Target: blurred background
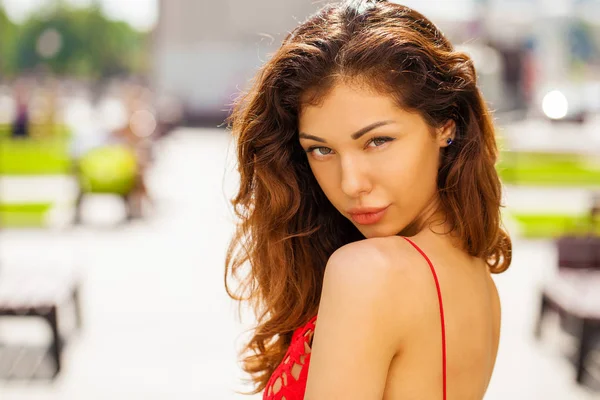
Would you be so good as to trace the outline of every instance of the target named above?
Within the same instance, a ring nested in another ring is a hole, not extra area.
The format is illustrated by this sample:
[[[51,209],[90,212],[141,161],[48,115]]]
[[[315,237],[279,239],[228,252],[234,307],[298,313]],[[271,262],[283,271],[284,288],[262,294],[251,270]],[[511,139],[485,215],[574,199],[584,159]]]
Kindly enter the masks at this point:
[[[0,399],[259,399],[235,393],[245,390],[236,354],[254,320],[244,308],[241,320],[223,288],[224,256],[235,222],[228,203],[236,187],[233,145],[223,123],[234,98],[291,29],[327,2],[309,0],[0,0]],[[471,54],[478,70],[480,87],[494,112],[501,152],[498,168],[505,187],[504,221],[514,240],[513,264],[507,273],[495,277],[503,304],[502,338],[496,368],[486,400],[517,399],[572,400],[600,398],[600,0],[403,0],[433,20],[459,48]]]

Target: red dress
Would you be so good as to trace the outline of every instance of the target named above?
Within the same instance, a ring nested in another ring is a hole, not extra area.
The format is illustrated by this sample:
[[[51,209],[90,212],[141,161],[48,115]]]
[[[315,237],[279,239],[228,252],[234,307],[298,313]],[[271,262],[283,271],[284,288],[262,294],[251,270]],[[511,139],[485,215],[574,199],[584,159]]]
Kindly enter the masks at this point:
[[[308,323],[294,331],[290,345],[281,363],[276,369],[270,378],[263,393],[263,400],[303,400],[306,388],[311,351],[310,345],[314,331],[317,316],[314,316]],[[443,399],[446,400],[446,344],[444,314],[440,287],[434,266],[426,255],[415,243],[408,239],[404,238],[423,256],[429,265],[435,282],[438,296],[441,323],[442,357]]]

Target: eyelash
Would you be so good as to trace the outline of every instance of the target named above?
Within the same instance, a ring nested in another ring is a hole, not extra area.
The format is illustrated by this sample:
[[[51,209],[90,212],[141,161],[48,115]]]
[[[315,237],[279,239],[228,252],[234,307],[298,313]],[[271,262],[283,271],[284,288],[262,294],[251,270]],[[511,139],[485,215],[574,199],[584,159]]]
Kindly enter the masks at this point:
[[[376,147],[380,147],[384,144],[392,141],[396,139],[389,137],[385,136],[381,136],[379,137],[375,137],[371,139],[367,142],[365,147],[372,143],[376,141],[383,141],[383,143],[379,146],[374,146]],[[328,148],[323,146],[313,146],[308,148],[305,152],[308,153],[313,153],[315,150],[323,148],[332,150]],[[332,153],[327,153],[329,154],[319,154],[320,157],[324,157],[329,155]]]

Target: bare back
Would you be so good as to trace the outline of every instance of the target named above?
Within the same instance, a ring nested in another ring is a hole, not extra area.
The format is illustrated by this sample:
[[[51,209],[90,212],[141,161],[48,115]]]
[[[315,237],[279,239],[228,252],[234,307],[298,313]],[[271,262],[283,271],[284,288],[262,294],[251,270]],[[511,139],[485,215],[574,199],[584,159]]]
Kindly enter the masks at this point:
[[[412,238],[430,260],[434,267],[440,284],[445,321],[445,333],[447,357],[447,399],[479,400],[483,398],[491,377],[498,348],[500,324],[500,303],[495,285],[483,260],[471,257],[451,245],[447,239],[426,233]],[[442,337],[439,302],[431,269],[424,257],[415,249],[407,247],[407,242],[400,237],[396,237],[390,251],[398,251],[398,256],[411,255],[411,292],[418,293],[412,304],[404,306],[414,309],[414,323],[410,332],[397,351],[389,367],[384,399],[423,400],[442,399]]]

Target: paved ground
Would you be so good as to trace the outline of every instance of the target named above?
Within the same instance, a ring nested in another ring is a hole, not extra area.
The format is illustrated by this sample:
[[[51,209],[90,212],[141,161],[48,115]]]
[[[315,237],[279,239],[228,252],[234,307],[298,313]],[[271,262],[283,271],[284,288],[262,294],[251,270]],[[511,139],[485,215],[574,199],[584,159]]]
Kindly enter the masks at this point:
[[[42,384],[0,383],[0,400],[189,399],[258,399],[235,394],[236,389],[242,389],[235,351],[243,331],[252,321],[248,317],[241,323],[236,320],[234,306],[223,291],[223,266],[225,249],[233,227],[226,200],[235,185],[235,175],[231,167],[233,156],[226,133],[218,130],[181,130],[165,141],[159,150],[157,164],[151,175],[151,190],[156,194],[157,208],[148,220],[121,226],[112,225],[122,213],[121,204],[109,198],[97,198],[86,203],[86,214],[93,224],[71,230],[0,232],[0,257],[6,270],[28,264],[46,268],[75,267],[84,277],[83,301],[85,330],[67,349],[65,373],[52,385]],[[507,273],[496,277],[503,303],[502,339],[495,373],[486,400],[524,399],[567,400],[588,400],[600,397],[573,385],[573,370],[560,354],[571,344],[555,334],[549,334],[540,345],[531,338],[532,326],[538,305],[536,287],[555,261],[555,255],[547,242],[515,241],[513,266]],[[42,325],[9,320],[0,325],[0,335],[7,340],[42,341],[48,337]],[[509,198],[516,199],[524,194],[513,194]]]

